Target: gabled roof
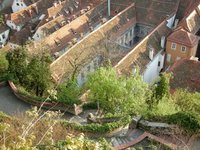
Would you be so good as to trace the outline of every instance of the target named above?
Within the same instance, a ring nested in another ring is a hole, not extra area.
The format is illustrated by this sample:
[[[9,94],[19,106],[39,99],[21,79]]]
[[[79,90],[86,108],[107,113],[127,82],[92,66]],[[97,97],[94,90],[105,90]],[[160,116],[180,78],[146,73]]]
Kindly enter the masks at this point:
[[[136,2],[136,10],[137,22],[140,23],[146,23],[157,26],[159,24],[165,19],[170,16],[175,14],[176,13],[178,8],[179,0],[166,0],[168,1],[160,0],[135,0]]]
[[[193,47],[198,44],[199,38],[199,37],[191,33],[190,33],[182,28],[179,28],[172,33],[171,34],[167,39],[169,39],[167,40],[173,42],[190,47]]]
[[[189,32],[194,33],[192,34],[196,34],[200,28],[200,2],[198,2],[199,4],[192,7],[188,10],[184,17],[179,24],[179,26],[183,27],[185,29]],[[200,0],[197,0],[199,1],[200,1]]]
[[[23,0],[24,3],[28,6],[37,2],[38,1],[40,0]]]
[[[9,28],[5,25],[0,25],[0,33],[5,32],[7,30],[9,30]]]
[[[183,59],[178,61],[168,70],[173,73],[173,77],[170,82],[171,90],[175,90],[179,88],[188,89],[189,91],[193,91],[200,92],[200,61],[189,60],[187,59]]]
[[[7,20],[11,20],[13,22],[17,25],[21,25],[26,23],[30,21],[31,19],[46,13],[47,9],[48,8],[53,6],[53,2],[56,0],[40,0],[35,3],[21,10],[11,14],[7,17]]]

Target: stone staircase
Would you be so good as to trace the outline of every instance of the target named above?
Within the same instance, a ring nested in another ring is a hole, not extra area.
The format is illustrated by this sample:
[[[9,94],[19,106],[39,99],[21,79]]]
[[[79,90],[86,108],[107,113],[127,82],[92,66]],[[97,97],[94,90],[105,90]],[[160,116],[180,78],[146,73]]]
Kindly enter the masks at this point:
[[[144,132],[144,131],[137,129],[136,130],[130,131],[127,132],[126,135],[118,136],[113,137],[109,139],[108,140],[107,138],[108,142],[110,142],[113,147],[116,147],[120,145],[125,144],[137,138],[143,134]]]

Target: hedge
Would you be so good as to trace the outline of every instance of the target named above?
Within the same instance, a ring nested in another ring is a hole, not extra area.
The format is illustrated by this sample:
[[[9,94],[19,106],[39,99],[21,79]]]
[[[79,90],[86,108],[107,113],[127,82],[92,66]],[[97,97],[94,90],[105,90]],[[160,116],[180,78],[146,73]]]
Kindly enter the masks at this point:
[[[114,130],[119,128],[125,126],[131,122],[131,118],[130,116],[126,116],[126,117],[121,118],[119,121],[110,123],[100,124],[96,124],[94,123],[85,125],[81,125],[76,123],[72,123],[67,121],[63,121],[63,126],[67,128],[69,128],[80,131],[81,132],[99,133],[106,133],[114,131]]]

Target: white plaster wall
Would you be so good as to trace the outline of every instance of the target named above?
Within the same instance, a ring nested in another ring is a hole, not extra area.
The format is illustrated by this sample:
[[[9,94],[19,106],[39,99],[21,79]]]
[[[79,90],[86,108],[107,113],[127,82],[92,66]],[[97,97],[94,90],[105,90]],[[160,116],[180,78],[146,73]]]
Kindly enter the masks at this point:
[[[82,68],[77,77],[77,82],[79,86],[82,86],[87,80],[87,76],[91,73],[95,71],[96,69],[100,67],[101,63],[100,64],[101,60],[101,57],[97,57],[94,59],[88,64]],[[90,68],[88,71],[88,67]]]
[[[15,12],[16,12],[22,9],[27,7],[27,5],[22,1],[24,0],[14,0],[12,6],[12,11]]]
[[[6,22],[7,26],[11,28],[13,30],[15,30],[20,31],[22,28],[22,26],[16,26],[14,22],[10,20],[7,20]]]
[[[167,28],[168,26],[171,30],[173,27],[173,26],[176,14],[175,15],[168,19],[167,21],[168,23],[167,24]]]
[[[160,51],[160,53],[156,55],[152,61],[148,64],[143,76],[144,81],[148,83],[153,83],[156,79],[157,78],[158,78],[160,72],[163,67],[164,63],[164,57],[161,53]],[[159,68],[158,64],[160,60],[160,66]]]
[[[39,28],[35,33],[32,38],[36,41],[40,41],[43,37],[42,34],[42,32]]]
[[[19,47],[19,45],[9,42],[8,44],[11,49],[17,49],[15,48]]]
[[[7,38],[8,40],[10,30],[6,30],[5,32],[0,33],[0,41],[4,46],[6,44]]]

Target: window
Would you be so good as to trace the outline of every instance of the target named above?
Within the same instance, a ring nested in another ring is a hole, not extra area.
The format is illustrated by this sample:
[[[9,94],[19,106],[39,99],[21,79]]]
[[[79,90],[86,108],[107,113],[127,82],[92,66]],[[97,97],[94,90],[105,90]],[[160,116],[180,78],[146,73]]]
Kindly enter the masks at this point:
[[[132,35],[132,28],[130,31],[130,38]]]
[[[2,38],[5,39],[5,34],[4,35],[3,33]]]
[[[181,50],[184,54],[186,51],[186,47],[185,46],[181,46]]]
[[[158,67],[160,67],[160,60],[158,63]]]
[[[171,54],[167,54],[167,62],[170,62],[171,60]]]
[[[175,51],[176,47],[176,43],[172,43],[171,45],[171,49],[174,49]]]

